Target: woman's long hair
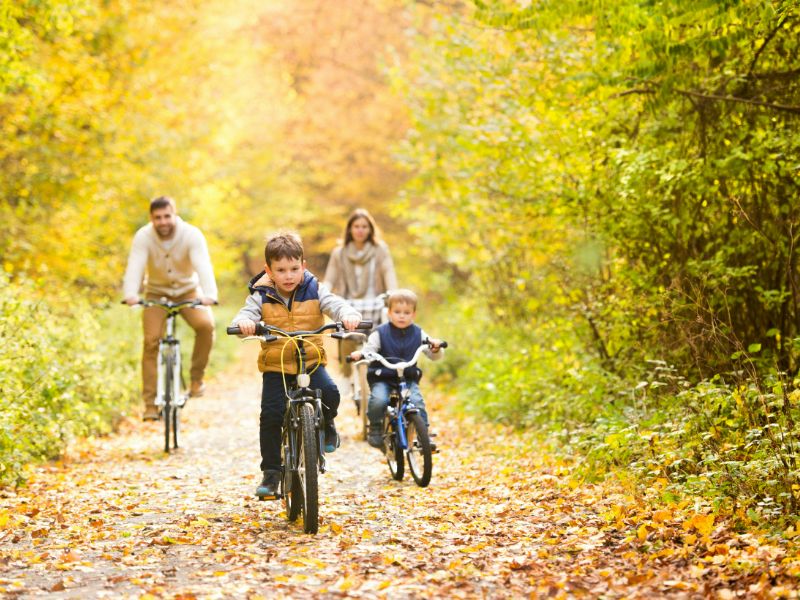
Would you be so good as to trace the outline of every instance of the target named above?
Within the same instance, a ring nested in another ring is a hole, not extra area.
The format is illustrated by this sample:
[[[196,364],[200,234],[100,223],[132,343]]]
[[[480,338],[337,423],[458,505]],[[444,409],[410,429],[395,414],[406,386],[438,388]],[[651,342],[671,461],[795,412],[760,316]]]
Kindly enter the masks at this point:
[[[370,227],[370,232],[367,241],[376,246],[380,236],[379,231],[375,220],[367,210],[362,208],[358,208],[353,211],[347,221],[343,238],[345,246],[353,240],[351,232],[351,227],[354,221],[361,218],[366,219]]]

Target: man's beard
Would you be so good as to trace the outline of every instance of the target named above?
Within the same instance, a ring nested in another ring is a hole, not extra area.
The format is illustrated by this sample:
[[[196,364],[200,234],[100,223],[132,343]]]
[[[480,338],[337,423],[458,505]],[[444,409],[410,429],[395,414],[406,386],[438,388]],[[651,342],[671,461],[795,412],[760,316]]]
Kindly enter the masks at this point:
[[[156,227],[156,231],[160,238],[169,238],[173,233],[175,228],[174,224],[169,226]]]

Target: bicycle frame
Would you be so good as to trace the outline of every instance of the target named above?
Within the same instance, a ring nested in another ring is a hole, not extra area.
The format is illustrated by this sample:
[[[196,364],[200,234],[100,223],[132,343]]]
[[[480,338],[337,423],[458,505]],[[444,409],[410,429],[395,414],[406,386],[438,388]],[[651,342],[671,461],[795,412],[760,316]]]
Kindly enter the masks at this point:
[[[175,334],[177,312],[167,311],[166,332],[159,342],[157,363],[159,371],[159,375],[157,379],[157,390],[155,404],[160,408],[165,405],[165,391],[166,377],[161,372],[169,363],[169,358],[173,358],[174,372],[179,376],[173,378],[172,383],[173,387],[171,396],[174,400],[175,407],[183,407],[186,402],[186,394],[181,393],[182,380],[180,343]]]

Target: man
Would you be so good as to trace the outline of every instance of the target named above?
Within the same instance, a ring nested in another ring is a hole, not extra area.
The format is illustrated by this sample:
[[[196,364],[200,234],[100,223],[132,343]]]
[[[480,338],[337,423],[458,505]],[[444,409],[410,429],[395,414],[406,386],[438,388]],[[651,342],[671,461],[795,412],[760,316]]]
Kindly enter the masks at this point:
[[[178,218],[174,200],[168,197],[158,197],[150,202],[150,223],[139,229],[134,236],[123,284],[123,291],[126,304],[135,305],[140,301],[139,292],[143,288],[146,300],[165,299],[175,302],[200,298],[204,306],[200,308],[187,308],[181,311],[181,315],[196,333],[191,363],[190,377],[191,381],[190,396],[201,396],[205,388],[203,379],[214,337],[214,320],[209,306],[217,302],[217,288],[205,238],[199,229]],[[167,313],[159,307],[148,307],[143,310],[142,396],[144,405],[143,420],[156,420],[159,412],[154,403],[157,385],[157,360],[159,340],[163,334]]]

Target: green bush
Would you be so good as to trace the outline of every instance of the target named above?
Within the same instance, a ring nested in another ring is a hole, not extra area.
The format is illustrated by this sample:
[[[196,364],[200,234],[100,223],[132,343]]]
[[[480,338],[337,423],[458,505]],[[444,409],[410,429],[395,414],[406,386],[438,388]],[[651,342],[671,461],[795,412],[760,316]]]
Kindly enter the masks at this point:
[[[108,433],[116,420],[130,409],[136,382],[137,348],[120,317],[121,309],[94,309],[85,301],[54,286],[21,281],[12,283],[6,275],[0,275],[0,371],[4,374],[0,386],[0,483],[14,483],[22,480],[25,464],[57,456],[74,436]]]

